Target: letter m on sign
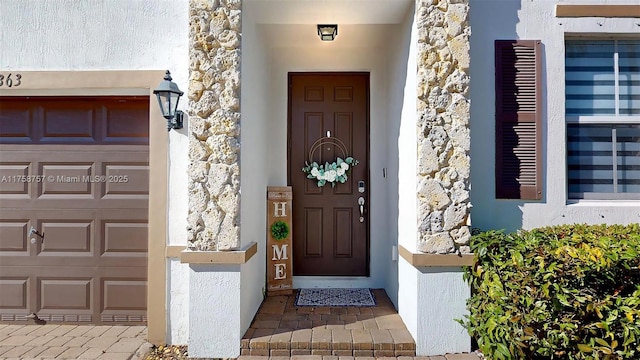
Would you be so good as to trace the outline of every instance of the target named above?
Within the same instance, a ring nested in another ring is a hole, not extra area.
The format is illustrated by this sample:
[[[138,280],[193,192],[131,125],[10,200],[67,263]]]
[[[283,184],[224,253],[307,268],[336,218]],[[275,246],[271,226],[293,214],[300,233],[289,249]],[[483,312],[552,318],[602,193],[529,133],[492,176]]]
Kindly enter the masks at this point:
[[[273,251],[273,256],[272,260],[286,260],[288,259],[287,255],[287,251],[288,245],[283,245],[280,247],[277,245],[272,245]]]

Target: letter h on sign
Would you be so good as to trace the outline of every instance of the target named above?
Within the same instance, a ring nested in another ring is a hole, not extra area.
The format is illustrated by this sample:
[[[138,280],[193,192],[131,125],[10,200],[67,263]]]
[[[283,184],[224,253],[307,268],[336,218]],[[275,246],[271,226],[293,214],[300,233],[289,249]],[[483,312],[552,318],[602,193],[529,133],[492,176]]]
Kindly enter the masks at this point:
[[[274,207],[274,217],[286,217],[286,208],[287,202],[275,202],[273,203]]]

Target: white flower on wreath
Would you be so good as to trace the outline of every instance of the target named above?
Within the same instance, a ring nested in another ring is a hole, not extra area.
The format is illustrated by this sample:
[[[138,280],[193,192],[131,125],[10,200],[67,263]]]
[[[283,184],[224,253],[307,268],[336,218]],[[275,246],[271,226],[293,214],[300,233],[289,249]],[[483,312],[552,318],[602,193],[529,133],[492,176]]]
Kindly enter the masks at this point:
[[[350,168],[358,164],[358,161],[351,157],[348,157],[344,159],[338,157],[336,161],[331,163],[326,162],[323,166],[316,162],[310,163],[305,163],[306,166],[302,168],[302,172],[307,173],[307,178],[316,180],[318,187],[324,186],[327,182],[331,183],[332,187],[337,183],[346,183],[348,176],[347,172]]]
[[[330,171],[326,172],[326,180],[330,182],[334,182],[336,179],[337,174],[336,170],[328,170]]]

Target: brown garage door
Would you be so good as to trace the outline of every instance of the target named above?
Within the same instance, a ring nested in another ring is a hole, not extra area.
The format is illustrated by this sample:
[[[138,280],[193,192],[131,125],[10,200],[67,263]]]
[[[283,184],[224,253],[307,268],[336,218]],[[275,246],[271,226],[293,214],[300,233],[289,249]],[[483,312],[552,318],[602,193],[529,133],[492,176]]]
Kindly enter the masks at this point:
[[[148,209],[148,132],[149,97],[5,97],[0,99],[0,321],[21,321],[34,312],[43,321],[117,324],[146,322],[147,229]]]

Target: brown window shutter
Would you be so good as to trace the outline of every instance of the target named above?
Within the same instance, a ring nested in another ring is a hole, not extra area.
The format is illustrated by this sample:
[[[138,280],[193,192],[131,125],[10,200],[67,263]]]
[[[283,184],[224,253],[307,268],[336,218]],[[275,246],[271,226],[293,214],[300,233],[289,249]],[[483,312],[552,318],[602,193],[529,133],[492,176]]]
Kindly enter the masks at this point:
[[[542,198],[542,163],[541,112],[542,108],[541,93],[541,42],[537,40],[495,40],[496,136],[496,198],[508,199],[538,200]]]

